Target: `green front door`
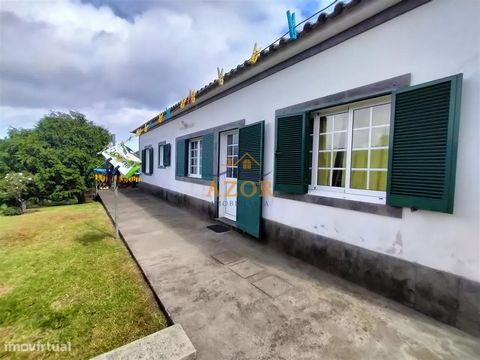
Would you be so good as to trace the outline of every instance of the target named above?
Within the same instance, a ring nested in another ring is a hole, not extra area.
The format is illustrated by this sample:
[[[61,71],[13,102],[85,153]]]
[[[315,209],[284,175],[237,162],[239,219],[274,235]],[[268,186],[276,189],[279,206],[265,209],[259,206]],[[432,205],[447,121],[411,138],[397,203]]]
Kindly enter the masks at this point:
[[[264,141],[264,120],[244,127],[239,129],[239,145],[237,195],[237,227],[256,238],[260,238],[262,207],[262,197],[263,163]]]

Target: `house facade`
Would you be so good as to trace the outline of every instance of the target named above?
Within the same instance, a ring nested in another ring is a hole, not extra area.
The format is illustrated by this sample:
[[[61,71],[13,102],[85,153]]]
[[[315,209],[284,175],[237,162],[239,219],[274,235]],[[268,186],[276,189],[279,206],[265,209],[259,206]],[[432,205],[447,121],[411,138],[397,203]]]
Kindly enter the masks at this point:
[[[154,118],[140,126],[139,146],[143,160],[142,187],[164,199],[225,222],[266,243],[333,273],[367,287],[445,322],[475,334],[480,334],[480,139],[480,49],[478,45],[480,1],[466,0],[454,5],[448,0],[362,0],[336,5],[335,10],[305,25],[295,41],[285,40],[261,53],[255,65],[247,62],[225,74],[223,86],[216,80],[198,91],[195,101],[184,106],[174,105],[168,118]]]

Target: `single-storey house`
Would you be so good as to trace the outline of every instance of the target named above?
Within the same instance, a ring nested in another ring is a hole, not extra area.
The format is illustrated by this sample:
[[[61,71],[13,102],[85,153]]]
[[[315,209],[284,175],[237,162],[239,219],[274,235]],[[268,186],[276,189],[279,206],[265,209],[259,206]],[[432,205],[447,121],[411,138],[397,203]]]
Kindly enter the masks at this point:
[[[355,282],[447,323],[480,335],[480,66],[479,25],[480,1],[419,0],[354,0],[336,4],[333,11],[321,14],[298,28],[297,39],[285,38],[255,54],[246,61],[196,92],[193,99],[184,100],[136,128],[143,161],[141,188],[166,200],[227,223],[257,239],[337,275]]]

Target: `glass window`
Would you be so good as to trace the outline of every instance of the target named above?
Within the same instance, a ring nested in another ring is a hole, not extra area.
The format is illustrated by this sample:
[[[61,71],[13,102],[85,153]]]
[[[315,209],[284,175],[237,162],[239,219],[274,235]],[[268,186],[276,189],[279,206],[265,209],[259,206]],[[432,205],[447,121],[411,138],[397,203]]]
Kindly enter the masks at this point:
[[[164,145],[159,145],[158,148],[158,167],[164,167]]]
[[[153,148],[149,147],[145,149],[145,157],[144,162],[145,160],[145,174],[149,175],[152,174],[153,170],[151,167],[151,160],[150,160],[153,155]]]
[[[347,131],[348,119],[348,111],[320,117],[319,135],[318,168],[318,172],[317,176],[319,185],[338,187],[343,187],[345,182],[346,156]]]
[[[227,178],[238,178],[238,158],[239,154],[238,141],[238,133],[233,134],[227,134],[227,152],[226,175]],[[248,159],[243,160],[248,162]]]
[[[201,151],[202,143],[201,139],[193,139],[189,141],[188,164],[188,175],[191,177],[195,177],[200,178],[201,176],[202,165],[201,164]]]
[[[329,110],[324,110],[314,113],[314,138],[318,139],[318,142],[314,141],[314,147],[313,151],[318,153],[317,157],[313,157],[312,170],[312,188],[324,191],[330,189],[336,192],[340,192],[380,196],[386,191],[390,124],[390,97],[384,97],[355,103]]]

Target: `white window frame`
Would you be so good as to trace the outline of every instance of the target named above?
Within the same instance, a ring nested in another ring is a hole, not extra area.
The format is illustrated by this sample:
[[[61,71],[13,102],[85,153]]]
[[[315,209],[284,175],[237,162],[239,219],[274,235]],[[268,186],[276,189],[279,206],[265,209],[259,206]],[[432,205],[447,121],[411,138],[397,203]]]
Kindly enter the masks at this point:
[[[353,115],[354,111],[362,108],[376,106],[386,104],[391,104],[391,96],[383,96],[375,98],[312,112],[313,119],[313,137],[311,173],[311,182],[308,193],[313,195],[322,196],[382,204],[386,204],[386,192],[382,191],[366,190],[356,189],[350,188],[351,166],[353,131]],[[320,122],[320,117],[323,116],[337,114],[337,113],[348,112],[346,155],[346,162],[345,187],[338,187],[317,185],[319,144]],[[372,126],[369,126],[370,135],[368,139],[371,139]],[[371,145],[369,140],[368,148],[363,150],[370,150]],[[378,148],[388,148],[388,146]],[[368,174],[367,176],[367,185],[368,183]]]
[[[197,178],[201,178],[202,160],[202,138],[195,138],[189,140],[188,149],[188,177]],[[196,152],[196,156],[192,158],[192,148],[194,143],[198,144],[197,145]],[[192,170],[192,164],[191,164],[193,159],[197,159],[197,164],[193,166],[195,167],[195,171],[193,173]]]
[[[151,145],[144,147],[145,151],[145,173],[143,174],[148,175],[152,175],[153,172],[153,168],[150,168],[150,156],[154,157],[154,153],[153,148]]]
[[[166,144],[160,143],[162,144],[158,144],[158,168],[165,168],[164,159],[164,148]]]

